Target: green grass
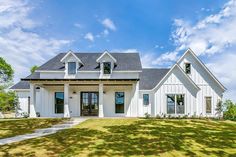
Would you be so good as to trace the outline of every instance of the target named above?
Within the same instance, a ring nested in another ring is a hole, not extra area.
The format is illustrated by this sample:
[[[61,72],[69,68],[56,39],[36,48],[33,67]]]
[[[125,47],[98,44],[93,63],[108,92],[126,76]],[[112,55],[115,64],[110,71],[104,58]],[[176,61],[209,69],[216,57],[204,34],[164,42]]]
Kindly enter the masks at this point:
[[[59,123],[65,120],[66,119],[58,118],[42,118],[38,119],[1,119],[0,122],[0,139],[4,138],[11,137],[18,135],[27,134],[25,133],[30,133],[34,132],[35,129],[44,128],[46,128],[58,123]]]
[[[143,119],[90,119],[77,126],[77,127],[61,131],[55,134],[44,137],[24,141],[0,147],[0,156],[169,156],[202,156],[236,156],[236,122],[226,121],[200,120],[165,120]]]

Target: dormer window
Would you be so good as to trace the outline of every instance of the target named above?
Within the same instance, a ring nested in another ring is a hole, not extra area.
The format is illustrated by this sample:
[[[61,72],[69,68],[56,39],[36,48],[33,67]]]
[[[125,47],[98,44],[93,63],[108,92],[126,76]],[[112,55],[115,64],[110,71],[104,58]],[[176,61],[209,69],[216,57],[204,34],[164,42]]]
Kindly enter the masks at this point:
[[[111,62],[104,62],[103,65],[103,73],[106,74],[111,74]]]
[[[189,63],[185,63],[185,70],[186,74],[191,74],[191,64]]]
[[[68,62],[68,74],[76,74],[76,62]]]

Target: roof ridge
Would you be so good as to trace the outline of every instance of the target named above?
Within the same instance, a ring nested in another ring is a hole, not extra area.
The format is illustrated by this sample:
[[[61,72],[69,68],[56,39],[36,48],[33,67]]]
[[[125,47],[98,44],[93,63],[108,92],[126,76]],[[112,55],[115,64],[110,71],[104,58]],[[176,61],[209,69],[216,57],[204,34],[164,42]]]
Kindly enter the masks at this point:
[[[108,53],[115,54],[113,53],[118,54],[139,54],[139,52],[110,52]],[[101,54],[104,52],[74,52],[73,50],[73,53],[78,54],[78,53],[87,54]],[[68,52],[60,52],[57,54],[65,54]]]
[[[169,70],[171,68],[143,68],[141,69],[150,70]]]

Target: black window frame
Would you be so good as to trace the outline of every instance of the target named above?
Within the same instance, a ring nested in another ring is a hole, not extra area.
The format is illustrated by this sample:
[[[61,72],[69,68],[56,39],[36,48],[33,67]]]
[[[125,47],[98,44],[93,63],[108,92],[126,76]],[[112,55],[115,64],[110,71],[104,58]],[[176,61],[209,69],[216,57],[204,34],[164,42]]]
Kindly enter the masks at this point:
[[[176,113],[175,104],[175,94],[168,94],[166,95],[167,99],[166,101],[167,103],[167,114],[175,114]],[[174,97],[174,102],[170,102],[167,100],[172,100],[170,99],[172,98]],[[173,112],[170,112],[170,109],[168,109],[172,107],[174,107],[173,110]],[[170,103],[172,104],[169,104]],[[173,104],[175,105],[172,105]],[[168,99],[168,98],[169,98],[169,99]]]
[[[185,73],[187,74],[191,74],[191,63],[185,63]],[[189,67],[188,68],[188,66],[189,66]]]
[[[125,112],[125,92],[115,92],[115,113],[118,114],[124,114]],[[123,104],[118,104],[116,100],[117,100],[117,94],[120,94],[118,93],[123,93]],[[122,107],[123,110],[118,110],[118,108],[119,106],[117,105],[123,105],[123,109]]]
[[[103,74],[111,74],[111,62],[103,62]],[[109,65],[109,67],[106,67],[106,65]],[[107,68],[109,69],[104,69]]]
[[[68,62],[68,74],[76,74],[76,62]],[[74,66],[74,69],[69,69],[73,67],[70,67],[70,64],[74,64],[75,68]]]
[[[166,96],[167,100],[166,99],[167,107],[167,114],[176,114],[178,115],[185,114],[185,94],[167,94]],[[171,107],[173,108],[173,112],[169,112]],[[167,101],[170,100],[171,100],[171,96],[173,100],[174,99],[173,101],[172,99],[172,102]],[[182,101],[182,105],[181,103]]]
[[[143,105],[149,105],[149,94],[143,94]],[[146,95],[147,97],[146,98],[148,99],[145,99],[145,97]]]
[[[64,114],[64,92],[55,92],[54,99],[55,110],[55,114]],[[60,94],[62,93],[63,95],[62,103],[60,103],[62,104],[58,104],[56,98],[57,100],[57,94],[61,93]],[[62,111],[60,112],[58,112],[58,109],[59,105],[60,105]]]
[[[185,112],[185,95],[183,94],[176,94],[175,97],[176,105],[175,103],[176,109],[176,114],[184,114]]]
[[[206,96],[205,99],[205,104],[206,114],[212,114],[212,97],[210,96]],[[207,103],[207,99],[210,99],[210,109],[208,111],[207,107],[208,109]]]

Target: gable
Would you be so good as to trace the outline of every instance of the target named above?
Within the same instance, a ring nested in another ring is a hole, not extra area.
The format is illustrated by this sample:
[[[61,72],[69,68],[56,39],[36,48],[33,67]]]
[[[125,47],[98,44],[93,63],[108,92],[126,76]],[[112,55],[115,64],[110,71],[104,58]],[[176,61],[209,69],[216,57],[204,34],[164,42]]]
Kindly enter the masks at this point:
[[[107,51],[106,51],[100,56],[99,57],[96,61],[97,62],[112,62],[116,63],[118,61]]]
[[[188,75],[186,75],[182,68],[177,64],[176,64],[174,65],[173,65],[171,69],[168,72],[162,79],[155,87],[153,90],[155,90],[159,89],[161,85],[166,84],[184,84],[186,86],[190,88],[190,87],[196,90],[199,90],[200,89],[193,81]]]
[[[191,49],[188,49],[178,61],[177,63],[179,64],[182,69],[184,69],[185,63],[191,63],[191,74],[187,75],[197,84],[206,85],[215,86],[219,87],[221,90],[225,91],[226,89],[219,81],[201,61],[194,53]]]
[[[81,60],[71,51],[67,52],[67,53],[60,61],[64,63],[67,62],[77,62],[81,64],[83,64]]]

